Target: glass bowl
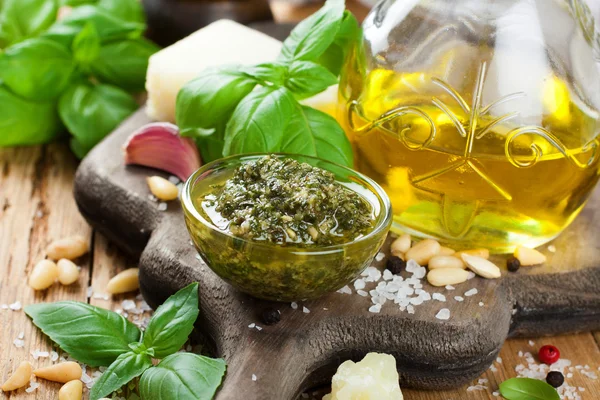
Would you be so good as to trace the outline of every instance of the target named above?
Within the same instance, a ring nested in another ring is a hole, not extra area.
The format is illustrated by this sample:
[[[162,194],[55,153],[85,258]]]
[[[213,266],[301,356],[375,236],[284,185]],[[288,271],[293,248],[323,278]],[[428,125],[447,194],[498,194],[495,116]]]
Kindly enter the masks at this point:
[[[391,204],[383,189],[371,179],[348,168],[316,158],[297,155],[276,155],[282,158],[290,158],[332,172],[339,183],[362,195],[372,206],[375,218],[374,228],[367,234],[345,244],[309,248],[253,241],[237,237],[218,228],[203,211],[200,203],[204,196],[212,192],[212,185],[219,184],[230,178],[239,165],[261,158],[264,154],[233,156],[210,163],[197,170],[187,181],[182,193],[182,202],[186,224],[192,239],[201,257],[216,274],[239,290],[261,299],[287,302],[315,298],[336,290],[352,282],[368,266],[383,244],[392,222]]]

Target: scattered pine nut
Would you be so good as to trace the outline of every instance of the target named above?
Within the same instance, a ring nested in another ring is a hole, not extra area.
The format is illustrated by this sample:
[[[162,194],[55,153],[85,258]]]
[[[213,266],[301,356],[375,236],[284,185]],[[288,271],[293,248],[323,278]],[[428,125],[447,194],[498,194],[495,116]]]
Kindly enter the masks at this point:
[[[59,400],[81,400],[83,393],[83,384],[81,380],[71,380],[62,386],[59,391]]]
[[[32,367],[30,363],[24,360],[17,368],[4,384],[0,388],[1,390],[6,392],[18,389],[25,386],[30,382],[32,371]]]
[[[444,246],[441,246],[438,255],[447,256],[449,256],[455,254],[456,252],[455,250]]]
[[[109,293],[114,294],[118,294],[125,293],[137,290],[139,287],[139,268],[131,268],[121,272],[112,278],[108,283],[106,290]]]
[[[79,270],[77,266],[71,261],[67,259],[61,259],[57,262],[58,272],[58,278],[59,282],[63,285],[68,285],[72,284],[78,280],[79,276]]]
[[[501,277],[501,271],[496,265],[484,258],[463,253],[461,256],[463,260],[470,270],[482,277],[489,279],[495,279]]]
[[[519,261],[522,266],[529,266],[542,264],[546,262],[546,256],[538,251],[534,249],[529,248],[522,246],[520,246],[515,249],[514,255]]]
[[[59,275],[59,270],[57,266],[53,261],[44,259],[38,262],[34,267],[29,277],[29,286],[35,290],[44,290],[48,288],[54,284]]]
[[[174,184],[167,180],[161,177],[157,176],[147,177],[147,183],[150,190],[153,195],[158,199],[162,201],[169,201],[173,200],[177,198],[179,193],[177,188]]]
[[[466,254],[486,259],[486,260],[489,259],[490,253],[488,249],[480,248],[482,249],[475,249],[460,251],[454,254],[457,257],[461,258],[462,254]]]
[[[65,383],[75,380],[79,380],[82,375],[82,368],[77,362],[68,361],[49,366],[47,367],[39,368],[33,371],[33,374],[40,378],[56,382]]]
[[[440,268],[429,271],[427,275],[427,280],[432,286],[441,287],[448,285],[453,285],[462,283],[466,281],[469,276],[469,272],[463,269],[457,268]]]
[[[408,260],[412,259],[420,265],[427,265],[430,259],[438,254],[440,250],[441,246],[437,241],[430,239],[425,239],[415,245],[406,252],[406,257]]]
[[[411,245],[411,236],[408,234],[404,234],[392,242],[390,249],[392,255],[397,256],[400,254],[404,254],[410,249]]]
[[[72,260],[86,254],[89,250],[89,242],[80,236],[73,236],[54,241],[48,246],[46,251],[49,258],[53,260],[59,260],[64,258]]]
[[[438,255],[430,259],[428,264],[428,268],[432,270],[442,268],[453,268],[466,269],[466,266],[462,260],[456,257],[450,256],[446,256]]]

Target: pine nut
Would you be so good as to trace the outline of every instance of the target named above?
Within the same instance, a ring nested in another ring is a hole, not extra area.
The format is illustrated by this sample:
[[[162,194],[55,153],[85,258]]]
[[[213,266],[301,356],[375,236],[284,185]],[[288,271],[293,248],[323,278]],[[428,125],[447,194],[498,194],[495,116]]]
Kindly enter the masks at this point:
[[[542,264],[546,262],[546,256],[538,251],[534,249],[529,248],[522,246],[520,246],[515,249],[514,255],[519,261],[522,266],[529,266]]]
[[[58,278],[59,282],[63,285],[68,285],[72,284],[78,280],[79,276],[79,270],[77,266],[71,261],[67,259],[60,259],[57,264],[58,270]]]
[[[412,259],[420,265],[426,265],[430,259],[438,254],[440,250],[440,245],[437,241],[430,239],[425,239],[415,245],[407,251],[406,256],[408,260]]]
[[[32,371],[32,365],[28,362],[25,361],[20,363],[20,364],[10,377],[6,380],[2,386],[0,386],[0,389],[5,392],[15,390],[25,386],[30,382]]]
[[[125,293],[137,290],[139,287],[139,268],[131,268],[121,272],[115,276],[109,281],[106,289],[108,293],[114,294],[118,294]]]
[[[38,368],[32,372],[38,377],[55,382],[66,383],[73,380],[79,380],[82,375],[82,368],[77,362],[68,361],[42,368]]]
[[[428,267],[430,269],[449,268],[453,268],[466,269],[464,262],[456,257],[450,256],[443,256],[439,255],[435,256],[429,260]]]
[[[400,254],[404,254],[410,249],[411,245],[411,236],[408,234],[404,234],[392,242],[390,249],[392,255],[397,256]]]
[[[35,290],[44,290],[52,286],[58,277],[59,273],[59,270],[57,266],[53,261],[44,259],[38,262],[34,267],[29,277],[29,286]]]
[[[81,380],[71,380],[63,385],[59,391],[59,400],[81,400],[83,393],[83,384]]]
[[[150,190],[153,195],[158,199],[162,201],[169,201],[173,200],[177,198],[179,193],[177,188],[174,184],[167,180],[161,177],[157,176],[147,177],[147,183]]]
[[[441,268],[429,271],[427,275],[427,280],[432,286],[441,287],[448,285],[453,285],[462,283],[466,281],[469,276],[469,272],[463,269],[457,268]]]
[[[448,247],[442,246],[441,245],[440,250],[438,255],[447,256],[449,256],[455,254],[456,252],[455,250]]]
[[[461,258],[462,254],[466,254],[486,259],[486,260],[489,259],[490,253],[488,249],[482,249],[476,249],[460,251],[454,254],[457,257]]]
[[[462,254],[461,256],[463,260],[469,269],[478,275],[485,278],[490,279],[495,279],[501,277],[501,271],[496,265],[482,257],[473,256],[468,254]]]
[[[47,254],[50,259],[57,260],[64,258],[71,260],[79,257],[85,254],[89,251],[89,242],[80,236],[73,236],[54,241],[47,247]]]

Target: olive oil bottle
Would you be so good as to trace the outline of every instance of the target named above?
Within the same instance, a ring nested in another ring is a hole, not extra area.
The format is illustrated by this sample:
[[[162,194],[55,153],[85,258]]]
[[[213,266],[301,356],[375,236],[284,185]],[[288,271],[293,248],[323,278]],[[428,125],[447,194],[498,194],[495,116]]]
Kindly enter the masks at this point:
[[[338,115],[354,146],[356,168],[379,182],[391,198],[396,229],[450,243],[457,248],[484,247],[497,252],[511,251],[518,244],[537,246],[554,238],[578,215],[599,178],[598,148],[600,88],[593,44],[587,37],[581,12],[560,1],[439,1],[385,1],[375,8],[364,23],[364,40],[347,62],[340,86],[340,109]]]

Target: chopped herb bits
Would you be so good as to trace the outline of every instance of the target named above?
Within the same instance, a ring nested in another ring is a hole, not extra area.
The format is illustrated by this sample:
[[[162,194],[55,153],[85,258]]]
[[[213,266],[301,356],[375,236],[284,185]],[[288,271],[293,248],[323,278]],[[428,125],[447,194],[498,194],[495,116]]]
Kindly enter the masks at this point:
[[[368,233],[373,228],[374,218],[372,207],[362,196],[339,183],[331,172],[288,158],[280,158],[273,156],[266,156],[260,159],[242,164],[235,170],[234,175],[223,184],[214,186],[214,192],[205,196],[202,202],[202,208],[219,229],[226,230],[236,236],[252,240],[299,246],[326,246],[350,242]]]

